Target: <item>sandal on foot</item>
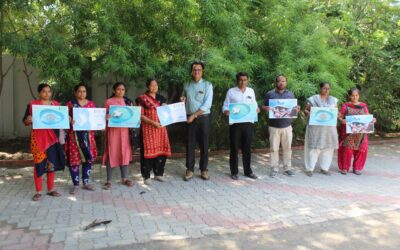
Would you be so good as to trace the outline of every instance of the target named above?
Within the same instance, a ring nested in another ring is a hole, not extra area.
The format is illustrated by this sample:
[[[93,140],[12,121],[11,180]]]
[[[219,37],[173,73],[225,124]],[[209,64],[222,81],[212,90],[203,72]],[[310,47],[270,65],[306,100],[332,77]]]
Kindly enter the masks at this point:
[[[76,194],[78,192],[79,188],[79,186],[75,186],[71,187],[69,194],[70,193],[72,195]]]
[[[39,201],[40,200],[42,195],[40,193],[36,193],[32,198],[33,201]]]
[[[86,184],[85,186],[84,184],[82,188],[86,190],[93,191],[95,191],[95,187],[91,184]]]
[[[57,197],[61,196],[61,194],[54,190],[55,191],[51,191],[46,194],[53,197]]]
[[[132,187],[134,185],[132,181],[127,179],[123,181],[122,184],[128,186],[128,187]]]
[[[111,188],[111,182],[106,182],[103,187],[104,190],[110,190]]]

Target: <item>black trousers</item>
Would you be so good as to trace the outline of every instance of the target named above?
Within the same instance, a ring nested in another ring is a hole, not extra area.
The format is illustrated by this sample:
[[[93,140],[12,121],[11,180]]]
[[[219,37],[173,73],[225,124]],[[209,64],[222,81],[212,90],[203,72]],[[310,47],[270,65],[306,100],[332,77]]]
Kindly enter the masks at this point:
[[[141,174],[144,179],[146,179],[150,178],[151,172],[151,170],[153,170],[154,176],[163,176],[165,167],[166,159],[166,157],[164,156],[158,156],[158,157],[150,159],[143,159],[143,164],[141,164]]]
[[[141,132],[140,137],[140,153],[141,155],[140,160],[140,164],[141,174],[144,179],[148,179],[151,175],[151,171],[153,170],[154,176],[163,176],[166,162],[166,156],[159,156],[154,158],[148,159],[144,158],[144,152],[143,137]]]
[[[233,124],[229,126],[230,142],[230,170],[232,175],[238,175],[238,150],[240,146],[242,150],[243,167],[245,176],[252,173],[251,165],[251,145],[253,134],[253,123],[236,123],[238,124]]]
[[[208,164],[208,154],[209,144],[210,124],[211,120],[210,115],[204,115],[198,117],[191,123],[187,125],[187,130],[186,153],[186,168],[191,171],[194,171],[195,161],[195,154],[196,142],[198,142],[200,149],[200,161],[199,166],[201,171],[207,170]]]

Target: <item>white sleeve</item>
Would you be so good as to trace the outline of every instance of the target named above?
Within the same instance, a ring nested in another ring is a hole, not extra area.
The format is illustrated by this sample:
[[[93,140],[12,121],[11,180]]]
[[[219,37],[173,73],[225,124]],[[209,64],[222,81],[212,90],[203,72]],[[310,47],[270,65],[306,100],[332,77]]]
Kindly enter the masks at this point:
[[[229,98],[230,92],[230,88],[227,92],[225,100],[223,104],[222,111],[222,112],[229,111],[230,97]]]

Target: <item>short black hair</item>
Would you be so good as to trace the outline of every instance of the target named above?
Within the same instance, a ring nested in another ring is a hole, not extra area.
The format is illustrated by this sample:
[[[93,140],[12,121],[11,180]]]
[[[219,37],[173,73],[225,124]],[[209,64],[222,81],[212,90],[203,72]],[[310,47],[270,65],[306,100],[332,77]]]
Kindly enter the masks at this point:
[[[236,81],[238,81],[240,77],[245,76],[248,78],[248,74],[245,72],[238,72],[236,75]]]
[[[40,83],[42,84],[39,84],[37,88],[37,92],[40,93],[44,88],[49,87],[51,90],[51,86],[49,84],[45,83]]]
[[[80,87],[84,87],[87,91],[87,87],[85,83],[84,82],[80,82],[80,83],[74,86],[74,93],[76,93]]]
[[[330,87],[330,83],[328,82],[320,82],[319,87],[321,90],[325,85],[329,85]]]
[[[152,81],[157,81],[156,78],[152,77],[154,78],[148,78],[146,81],[146,86],[148,89]]]
[[[190,69],[190,73],[192,71],[193,67],[193,65],[201,65],[203,70],[205,69],[205,65],[204,62],[200,61],[193,61],[191,64]]]
[[[277,75],[275,79],[275,83],[277,83],[279,78],[280,77],[284,77],[287,81],[287,77],[283,74],[278,74],[280,75]]]

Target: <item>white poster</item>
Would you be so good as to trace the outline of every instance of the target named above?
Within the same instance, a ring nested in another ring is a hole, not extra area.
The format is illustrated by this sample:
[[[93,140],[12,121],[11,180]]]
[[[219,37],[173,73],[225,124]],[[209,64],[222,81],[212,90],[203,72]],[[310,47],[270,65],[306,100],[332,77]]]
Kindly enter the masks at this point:
[[[82,131],[97,130],[101,130],[105,129],[106,123],[106,109],[104,108],[73,108],[73,117],[74,121],[73,128],[74,131]]]
[[[161,126],[166,126],[175,123],[181,122],[185,122],[187,121],[187,117],[186,113],[185,104],[184,102],[181,102],[177,103],[161,106],[157,108],[157,114],[159,118]]]

